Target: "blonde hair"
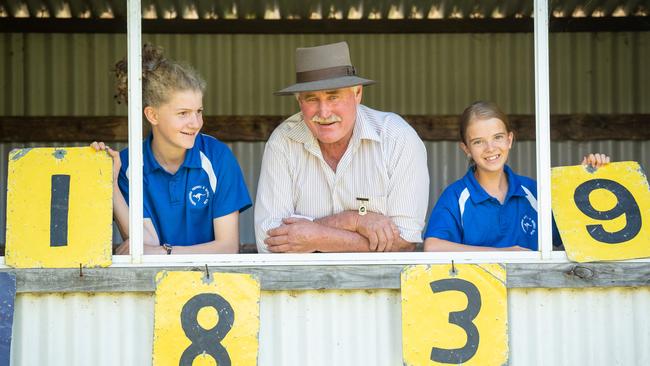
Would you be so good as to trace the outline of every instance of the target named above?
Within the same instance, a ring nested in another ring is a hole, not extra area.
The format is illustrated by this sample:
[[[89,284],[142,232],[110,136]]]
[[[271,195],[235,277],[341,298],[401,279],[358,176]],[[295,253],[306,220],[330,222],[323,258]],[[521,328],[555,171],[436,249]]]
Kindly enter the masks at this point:
[[[191,67],[169,59],[165,58],[161,48],[148,43],[143,44],[142,59],[142,69],[143,107],[151,106],[157,107],[167,102],[171,96],[173,92],[189,90],[204,92],[206,84],[203,78]],[[119,102],[128,102],[128,83],[127,70],[128,66],[126,58],[116,63],[113,70],[116,77],[116,92],[115,99]]]

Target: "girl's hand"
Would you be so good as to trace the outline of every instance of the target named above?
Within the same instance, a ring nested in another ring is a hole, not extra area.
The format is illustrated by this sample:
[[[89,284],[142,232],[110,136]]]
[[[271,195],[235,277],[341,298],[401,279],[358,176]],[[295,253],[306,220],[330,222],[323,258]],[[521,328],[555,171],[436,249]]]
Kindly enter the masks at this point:
[[[103,142],[98,142],[94,141],[90,146],[97,151],[105,151],[112,157],[113,161],[113,179],[114,185],[117,185],[118,177],[121,166],[121,161],[120,156],[118,151],[112,149],[107,145]]]
[[[524,247],[516,245],[515,246],[499,248],[499,249],[496,250],[505,251],[531,251],[531,249]]]
[[[599,168],[609,163],[610,161],[610,157],[604,154],[596,153],[592,153],[583,157],[582,163],[580,164],[585,165],[590,165],[594,168]]]
[[[130,244],[129,239],[127,239],[121,243],[115,250],[115,254],[118,255],[129,255],[130,249]]]

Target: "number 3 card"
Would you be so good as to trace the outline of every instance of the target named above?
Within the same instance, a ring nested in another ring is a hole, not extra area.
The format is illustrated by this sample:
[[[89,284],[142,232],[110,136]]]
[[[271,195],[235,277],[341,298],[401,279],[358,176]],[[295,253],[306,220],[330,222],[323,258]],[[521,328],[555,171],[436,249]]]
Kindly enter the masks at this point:
[[[404,365],[411,366],[434,365],[460,365],[501,366],[508,363],[508,354],[506,271],[500,264],[485,264],[475,265],[467,264],[454,266],[448,265],[420,265],[406,267],[401,273],[403,359]]]
[[[257,364],[258,344],[260,287],[259,281],[250,274],[211,273],[208,278],[205,272],[172,272],[162,271],[157,274],[156,279],[157,286],[155,296],[154,321],[153,365],[193,366],[208,365],[229,366],[252,366]]]
[[[650,257],[650,190],[646,176],[639,164],[635,162],[615,162],[596,170],[589,166],[579,166],[557,167],[552,169],[552,205],[555,219],[568,256],[572,260],[578,262],[631,259],[645,257]]]

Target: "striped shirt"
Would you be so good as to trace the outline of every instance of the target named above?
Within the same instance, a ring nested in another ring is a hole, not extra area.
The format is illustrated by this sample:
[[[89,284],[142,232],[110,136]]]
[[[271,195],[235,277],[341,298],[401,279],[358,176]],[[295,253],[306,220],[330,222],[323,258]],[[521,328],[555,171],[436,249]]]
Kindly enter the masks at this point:
[[[409,242],[420,242],[427,208],[429,178],[424,144],[410,125],[396,114],[377,111],[359,104],[351,140],[335,171],[324,160],[318,142],[303,121],[301,112],[291,116],[275,129],[265,147],[255,205],[255,229],[258,252],[269,252],[264,242],[268,230],[280,226],[282,219],[294,215],[322,218],[348,210],[357,210],[361,204],[357,198],[367,198],[365,205],[368,211],[378,213],[390,217],[399,229],[403,239]]]

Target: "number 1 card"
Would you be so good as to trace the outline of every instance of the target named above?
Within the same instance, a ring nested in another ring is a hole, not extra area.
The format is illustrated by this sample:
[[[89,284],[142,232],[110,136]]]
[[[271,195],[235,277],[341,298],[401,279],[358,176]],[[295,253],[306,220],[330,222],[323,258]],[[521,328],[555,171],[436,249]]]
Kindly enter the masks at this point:
[[[10,266],[20,268],[78,268],[80,264],[85,267],[104,267],[111,264],[112,222],[112,196],[113,190],[112,161],[106,152],[97,152],[90,147],[69,148],[32,148],[14,150],[9,154],[8,169],[7,202],[6,263]]]
[[[552,204],[555,220],[568,256],[572,261],[581,262],[631,259],[635,258],[650,257],[650,190],[647,178],[641,166],[635,162],[615,162],[596,170],[589,166],[579,166],[557,167],[552,169]]]

